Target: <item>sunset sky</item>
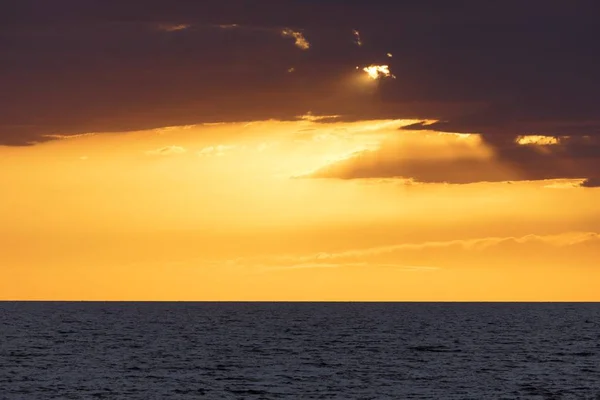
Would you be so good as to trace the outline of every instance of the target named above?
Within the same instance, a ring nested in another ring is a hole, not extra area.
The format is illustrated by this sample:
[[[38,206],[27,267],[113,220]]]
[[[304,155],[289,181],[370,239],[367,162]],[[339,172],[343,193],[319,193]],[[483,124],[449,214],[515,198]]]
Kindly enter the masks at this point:
[[[156,0],[7,0],[0,8],[0,300],[321,300],[380,301],[600,301],[600,27],[593,1],[501,1],[228,0],[178,1]]]

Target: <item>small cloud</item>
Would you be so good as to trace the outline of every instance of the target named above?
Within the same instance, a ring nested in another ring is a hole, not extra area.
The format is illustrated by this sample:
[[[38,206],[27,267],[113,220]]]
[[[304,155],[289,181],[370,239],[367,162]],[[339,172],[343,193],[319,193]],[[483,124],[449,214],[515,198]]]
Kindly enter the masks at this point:
[[[351,31],[354,36],[354,42],[357,46],[361,47],[363,43],[361,39],[360,34],[358,30],[355,29]]]
[[[558,179],[551,181],[551,183],[544,185],[544,188],[555,189],[568,189],[581,188],[585,184],[586,180],[584,179]]]
[[[393,57],[392,53],[388,53],[390,52],[386,53],[387,57],[392,58]]]
[[[555,145],[560,143],[560,138],[555,137],[551,136],[535,135],[527,135],[523,136],[518,136],[515,142],[520,145]]]
[[[363,68],[363,70],[371,79],[375,80],[388,77],[395,78],[395,76],[391,73],[388,65],[371,65]]]
[[[321,121],[327,121],[336,119],[340,118],[340,115],[314,115],[310,112],[308,112],[308,113],[304,115],[298,116],[296,118],[306,121],[312,121],[310,122]]]
[[[159,24],[158,29],[164,32],[174,32],[188,29],[192,26],[189,24]]]
[[[307,50],[311,47],[309,43],[301,32],[297,31],[293,31],[293,30],[289,28],[285,28],[282,32],[282,36],[287,37],[291,37],[295,39],[295,46],[303,50]]]
[[[295,71],[295,69],[296,68],[292,67],[288,69],[287,72],[291,73]]]
[[[187,151],[185,148],[178,146],[168,146],[154,150],[151,150],[146,152],[147,155],[163,155],[165,156],[185,153]]]
[[[183,125],[181,126],[170,126],[159,128],[158,128],[151,130],[159,135],[162,135],[172,133],[183,130],[189,130],[195,127],[197,125]]]
[[[590,188],[595,188],[600,187],[600,177],[596,177],[594,178],[588,178],[583,182],[581,183],[581,187]]]
[[[216,146],[212,146],[206,147],[202,149],[198,152],[198,155],[202,157],[209,156],[217,156],[217,157],[225,155],[226,152],[234,148],[236,146],[228,145],[218,145]]]
[[[79,159],[84,161],[89,159],[89,157],[87,156],[82,156],[80,157],[79,158]]]
[[[239,27],[239,25],[237,24],[223,24],[219,25],[219,28],[226,29],[230,29]]]
[[[43,138],[54,139],[64,140],[69,139],[74,139],[83,137],[92,136],[96,135],[96,133],[81,133],[83,134],[66,135],[56,134],[42,135]]]

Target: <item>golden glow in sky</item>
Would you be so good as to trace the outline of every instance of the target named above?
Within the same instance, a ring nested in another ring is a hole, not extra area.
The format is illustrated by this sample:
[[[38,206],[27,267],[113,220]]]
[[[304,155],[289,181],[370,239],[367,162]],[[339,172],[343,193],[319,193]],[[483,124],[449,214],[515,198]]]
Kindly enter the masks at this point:
[[[344,122],[335,116],[307,115],[294,121],[258,121],[185,126],[126,133],[85,135],[68,140],[56,140],[33,147],[0,147],[0,185],[7,189],[0,198],[0,239],[4,246],[0,256],[0,295],[3,299],[216,300],[598,300],[600,239],[598,235],[600,191],[581,188],[581,180],[505,181],[466,184],[422,183],[411,175],[345,179],[343,171],[381,166],[383,174],[390,162],[435,177],[473,175],[471,162],[486,162],[486,174],[509,175],[514,172],[498,162],[494,153],[478,135],[441,134],[429,131],[401,131],[416,120],[379,120]],[[342,178],[318,178],[314,173],[339,169]],[[426,166],[434,160],[445,168]]]
[[[418,5],[423,2],[386,2],[375,7],[365,2],[272,2],[266,7],[188,1],[171,8],[164,1],[148,1],[141,11],[128,1],[116,11],[114,2],[44,2],[42,24],[39,9],[21,0],[16,19],[0,29],[2,51],[0,81],[0,299],[103,300],[600,300],[600,119],[597,89],[600,85],[592,28],[599,27],[591,13],[571,2],[544,7],[526,2],[499,2],[492,12],[480,2],[464,10]],[[535,33],[521,27],[534,16]]]
[[[559,143],[560,139],[556,137],[551,136],[535,135],[528,135],[524,136],[519,136],[516,140],[517,143],[521,145],[528,145],[532,144],[537,145],[554,145]]]

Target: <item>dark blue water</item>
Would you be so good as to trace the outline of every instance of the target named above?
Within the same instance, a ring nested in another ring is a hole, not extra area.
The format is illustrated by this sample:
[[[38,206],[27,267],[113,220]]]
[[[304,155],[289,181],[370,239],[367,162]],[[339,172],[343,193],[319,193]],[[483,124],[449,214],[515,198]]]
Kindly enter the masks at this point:
[[[398,399],[600,399],[600,304],[500,304],[330,303],[23,303],[0,303],[0,399]]]

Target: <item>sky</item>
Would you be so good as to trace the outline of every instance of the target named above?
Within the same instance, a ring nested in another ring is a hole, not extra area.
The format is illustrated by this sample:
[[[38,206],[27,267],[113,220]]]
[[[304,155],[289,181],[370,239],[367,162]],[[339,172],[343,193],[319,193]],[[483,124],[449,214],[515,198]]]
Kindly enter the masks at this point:
[[[0,5],[0,230],[0,300],[430,301],[600,301],[600,74],[598,7],[591,1],[427,1],[329,0],[191,1],[7,0]]]

